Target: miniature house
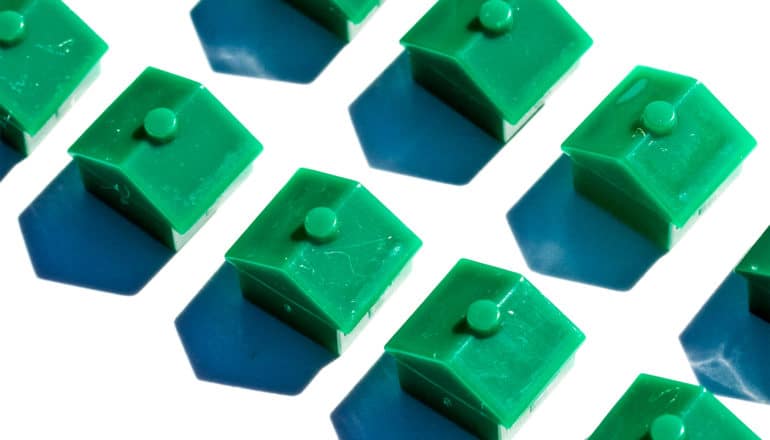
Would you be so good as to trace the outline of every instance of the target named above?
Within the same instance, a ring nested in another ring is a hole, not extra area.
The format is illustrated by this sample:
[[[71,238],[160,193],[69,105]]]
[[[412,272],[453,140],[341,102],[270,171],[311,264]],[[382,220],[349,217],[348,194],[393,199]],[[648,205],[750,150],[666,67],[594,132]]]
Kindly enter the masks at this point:
[[[539,110],[549,92],[572,68],[592,44],[592,40],[556,0],[440,0],[401,40],[409,55],[414,78],[424,87],[501,141],[507,141]]]
[[[31,0],[26,1],[0,1],[0,70],[2,77],[0,84],[0,139],[11,147],[26,155],[36,146],[59,115],[89,83],[98,70],[98,63],[108,46],[60,0]]]
[[[517,422],[522,420],[572,358],[584,339],[582,332],[520,274],[462,259],[387,344],[386,351],[396,359],[401,386],[408,392],[473,433],[485,439],[508,438],[515,430]]]
[[[631,439],[672,440],[696,439],[707,440],[758,440],[759,438],[707,390],[703,387],[642,374],[636,380],[589,438],[590,440]]]
[[[285,0],[345,41],[350,41],[363,25],[366,20],[380,5],[385,0]]]
[[[701,83],[691,78],[646,67],[636,67],[621,83],[567,139],[561,148],[572,160],[575,189],[666,250],[671,248],[737,171],[741,163],[756,145],[756,141]]]
[[[172,249],[178,250],[208,219],[233,183],[241,176],[261,150],[261,145],[209,91],[196,82],[148,67],[68,150],[79,167],[86,189],[145,229]]]
[[[295,328],[336,354],[340,354],[356,335],[399,274],[421,245],[421,241],[366,189],[355,181],[301,168],[292,178],[227,253],[226,259],[238,269],[243,296]]]
[[[734,270],[745,278],[749,284],[749,304],[751,312],[765,320],[770,322],[770,228],[768,228],[743,259]]]

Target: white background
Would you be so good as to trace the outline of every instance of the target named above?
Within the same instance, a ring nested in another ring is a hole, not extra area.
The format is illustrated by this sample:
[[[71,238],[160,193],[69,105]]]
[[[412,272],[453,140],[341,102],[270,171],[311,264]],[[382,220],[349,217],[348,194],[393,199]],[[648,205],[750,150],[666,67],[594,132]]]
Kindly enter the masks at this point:
[[[359,145],[346,108],[400,52],[398,40],[430,6],[433,0],[390,0],[312,86],[304,86],[215,74],[209,68],[188,15],[196,1],[120,0],[71,0],[67,3],[111,45],[99,78],[36,151],[0,182],[0,438],[335,438],[329,415],[381,354],[385,342],[461,256],[523,272],[588,335],[574,367],[519,432],[522,439],[578,439],[589,435],[639,372],[646,372],[695,383],[677,336],[770,221],[768,154],[764,145],[769,133],[767,44],[770,38],[765,3],[754,0],[715,1],[627,0],[562,1],[565,6],[596,41],[573,75],[558,89],[535,119],[467,186],[456,187],[369,169]],[[300,165],[360,180],[425,241],[415,261],[412,272],[343,357],[326,367],[300,396],[287,397],[197,381],[173,326],[175,318],[223,261],[224,252]],[[560,143],[636,63],[693,75],[703,81],[760,141],[741,174],[701,220],[630,292],[615,292],[538,275],[527,268],[506,222],[505,214],[560,154]],[[135,297],[122,297],[39,280],[30,266],[16,218],[69,161],[66,150],[103,109],[149,64],[204,82],[266,146],[251,174],[201,232]],[[770,438],[770,407],[729,399],[721,400],[760,436]]]

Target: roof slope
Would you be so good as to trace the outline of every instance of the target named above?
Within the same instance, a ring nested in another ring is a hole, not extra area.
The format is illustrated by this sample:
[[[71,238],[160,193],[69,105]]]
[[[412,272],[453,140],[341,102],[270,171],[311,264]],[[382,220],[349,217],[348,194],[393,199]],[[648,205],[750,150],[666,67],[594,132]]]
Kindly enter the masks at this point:
[[[357,182],[302,168],[270,203],[227,253],[226,259],[241,269],[250,272],[259,267],[269,267],[284,274],[296,285],[303,296],[302,303],[311,304],[320,312],[320,318],[328,320],[344,333],[349,333],[380,299],[387,288],[421,245],[420,240],[365,188]],[[308,212],[319,207],[329,208],[336,215],[335,224],[338,231],[333,240],[321,242],[310,237],[304,228]]]
[[[118,167],[135,186],[167,219],[172,228],[180,234],[186,233],[211,209],[260,152],[262,148],[260,144],[210,92],[197,82],[149,67],[115,101],[70,148],[69,153],[76,159],[86,158],[95,163]],[[144,131],[145,116],[159,107],[174,111],[178,130],[173,140],[161,145],[151,139]]]
[[[511,30],[499,35],[493,35],[483,29],[479,21],[479,12],[485,0],[441,0],[402,38],[402,44],[408,48],[441,54],[453,58],[476,84],[486,97],[494,103],[506,120],[515,122],[540,101],[555,84],[577,61],[592,44],[592,40],[556,0],[519,0],[513,3],[514,24]]]
[[[430,378],[431,370],[423,373],[431,381],[447,380],[437,384],[462,400],[477,400],[482,403],[479,410],[493,414],[502,425],[510,427],[532,404],[559,372],[584,339],[583,334],[551,303],[521,275],[467,260],[461,260],[389,342],[385,349],[399,360],[418,366],[431,362],[438,363],[452,374]],[[478,300],[489,300],[498,305],[500,316],[499,330],[491,336],[481,337],[469,329],[467,322],[468,307]]]

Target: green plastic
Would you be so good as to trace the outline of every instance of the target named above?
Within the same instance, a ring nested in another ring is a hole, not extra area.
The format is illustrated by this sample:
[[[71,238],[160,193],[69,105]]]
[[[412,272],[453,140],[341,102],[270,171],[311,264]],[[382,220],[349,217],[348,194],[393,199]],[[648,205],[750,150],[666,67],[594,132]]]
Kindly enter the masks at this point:
[[[542,106],[547,95],[572,68],[592,44],[592,40],[556,0],[440,0],[402,39],[411,61],[413,75],[416,81],[501,141],[508,141]]]
[[[770,228],[768,228],[736,267],[735,271],[746,278],[749,283],[749,304],[751,312],[769,322],[770,322]]]
[[[226,259],[238,269],[243,294],[247,299],[271,313],[336,354],[340,354],[358,333],[412,257],[421,246],[421,241],[363,186],[355,181],[301,168],[237,241],[227,253]]]
[[[585,338],[581,331],[521,275],[468,260],[461,260],[387,344],[385,350],[397,360],[399,377],[402,388],[473,433],[485,439],[505,438],[513,434],[516,424],[526,415],[572,358]]]
[[[262,146],[214,96],[199,83],[149,67],[118,98],[68,150],[78,165],[86,188],[173,249],[179,250],[214,212],[218,204],[261,151]]]
[[[69,104],[91,81],[98,70],[98,63],[108,46],[60,0],[0,0],[0,136],[13,148],[27,155],[40,141],[58,116]]]
[[[385,0],[285,0],[345,41],[351,41],[366,21]]]
[[[589,440],[624,440],[628,439],[665,440],[731,440],[760,439],[709,392],[705,388],[658,377],[642,374],[636,380],[589,438]]]
[[[641,66],[634,69],[566,140],[561,148],[572,160],[575,189],[664,249],[670,249],[703,212],[738,171],[742,162],[756,145],[756,141],[704,85],[693,78]]]

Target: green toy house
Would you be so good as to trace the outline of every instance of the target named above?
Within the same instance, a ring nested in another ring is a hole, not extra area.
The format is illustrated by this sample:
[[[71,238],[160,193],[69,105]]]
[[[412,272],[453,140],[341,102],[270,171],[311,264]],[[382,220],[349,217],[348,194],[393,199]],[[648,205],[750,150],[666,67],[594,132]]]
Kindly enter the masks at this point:
[[[11,147],[26,155],[32,150],[79,92],[89,84],[98,71],[98,63],[108,46],[73,12],[60,0],[0,0],[0,114],[0,138]]]
[[[476,435],[485,439],[502,439],[512,436],[518,422],[526,415],[572,358],[584,339],[582,332],[520,274],[462,259],[387,344],[386,351],[396,359],[402,388]]]
[[[664,249],[670,249],[701,214],[735,173],[756,144],[754,139],[701,82],[685,76],[644,67],[636,67],[567,139],[561,148],[572,160],[575,186],[577,190]]]
[[[591,46],[592,40],[556,0],[440,0],[401,40],[408,52],[415,80],[500,141],[507,141],[539,110],[548,94]]]
[[[247,299],[287,323],[336,354],[340,354],[364,325],[397,277],[420,247],[422,242],[366,189],[355,181],[306,169],[300,169],[226,254],[226,259],[238,270],[242,292]]]
[[[285,0],[345,41],[350,41],[362,27],[367,18],[371,16],[384,0]]]
[[[199,83],[149,67],[117,99],[76,142],[69,150],[79,168],[86,188],[95,195],[145,229],[174,250],[179,250],[213,213],[228,191],[261,151],[261,145],[212,94]]]
[[[635,381],[589,438],[595,440],[645,439],[654,440],[685,440],[689,439],[710,440],[760,440],[757,436],[708,391],[702,387],[642,374]]]

